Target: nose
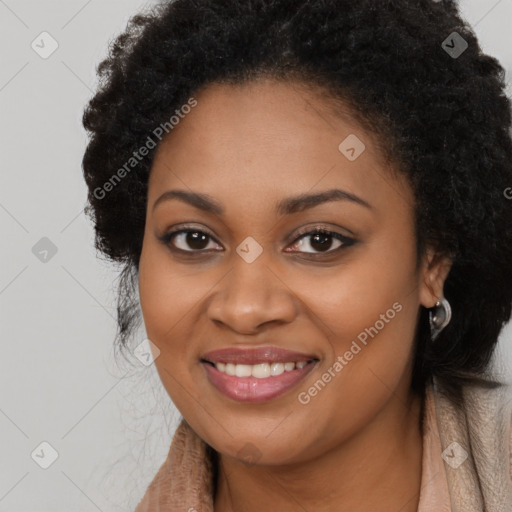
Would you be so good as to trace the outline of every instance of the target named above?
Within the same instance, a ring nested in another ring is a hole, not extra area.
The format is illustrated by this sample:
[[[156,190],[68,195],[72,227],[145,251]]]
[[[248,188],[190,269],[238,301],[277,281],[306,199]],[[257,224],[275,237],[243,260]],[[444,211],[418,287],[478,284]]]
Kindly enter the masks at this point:
[[[238,260],[215,288],[215,292],[208,304],[208,316],[211,321],[228,327],[234,331],[243,334],[254,334],[262,330],[263,326],[273,324],[280,325],[292,322],[297,314],[297,301],[292,291],[287,284],[282,281],[274,269],[269,268],[262,257],[251,263],[248,263],[237,256]]]

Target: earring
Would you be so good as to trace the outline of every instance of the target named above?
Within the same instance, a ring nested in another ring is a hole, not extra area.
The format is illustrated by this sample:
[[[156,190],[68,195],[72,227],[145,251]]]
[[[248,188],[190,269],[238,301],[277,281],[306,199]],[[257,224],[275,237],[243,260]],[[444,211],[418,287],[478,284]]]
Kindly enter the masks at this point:
[[[447,326],[451,319],[452,314],[451,307],[448,301],[444,298],[436,303],[434,308],[429,311],[429,318],[431,333],[431,339],[434,340],[438,337],[439,333]]]

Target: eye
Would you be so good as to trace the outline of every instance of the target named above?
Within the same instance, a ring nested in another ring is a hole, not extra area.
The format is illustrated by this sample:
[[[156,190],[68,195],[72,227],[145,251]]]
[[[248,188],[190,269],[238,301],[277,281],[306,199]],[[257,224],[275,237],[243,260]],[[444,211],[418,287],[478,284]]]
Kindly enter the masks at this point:
[[[182,229],[167,233],[160,238],[162,242],[171,247],[183,252],[204,252],[208,247],[208,241],[214,239],[211,235],[198,229],[188,228],[190,229]]]
[[[335,252],[343,247],[347,247],[355,243],[354,239],[324,228],[325,227],[315,227],[314,229],[298,234],[300,235],[293,243],[291,252],[295,252],[293,248],[305,249],[297,251],[314,254],[329,253]],[[333,245],[335,246],[333,250]]]

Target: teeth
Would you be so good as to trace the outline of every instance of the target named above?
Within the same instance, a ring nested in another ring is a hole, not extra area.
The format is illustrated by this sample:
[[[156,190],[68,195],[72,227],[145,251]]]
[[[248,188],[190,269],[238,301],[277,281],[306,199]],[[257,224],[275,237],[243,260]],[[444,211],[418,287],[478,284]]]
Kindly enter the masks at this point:
[[[271,370],[270,365],[266,363],[265,363],[254,365],[250,368],[252,368],[251,373],[252,376],[258,378],[266,378],[270,376],[271,374]]]
[[[235,365],[235,375],[238,377],[250,377],[252,372],[252,366],[250,365],[239,364]]]
[[[304,361],[298,362],[289,362],[283,363],[279,362],[273,363],[262,363],[253,365],[224,363],[215,363],[215,367],[221,372],[231,376],[244,377],[267,378],[271,376],[278,376],[286,372],[292,371],[297,368],[298,369],[302,368],[308,363]]]
[[[288,362],[284,364],[284,370],[286,371],[290,371],[294,369],[295,367],[295,363],[291,362]]]
[[[277,376],[283,373],[285,369],[284,364],[282,363],[273,363],[270,368],[270,372],[272,376]]]

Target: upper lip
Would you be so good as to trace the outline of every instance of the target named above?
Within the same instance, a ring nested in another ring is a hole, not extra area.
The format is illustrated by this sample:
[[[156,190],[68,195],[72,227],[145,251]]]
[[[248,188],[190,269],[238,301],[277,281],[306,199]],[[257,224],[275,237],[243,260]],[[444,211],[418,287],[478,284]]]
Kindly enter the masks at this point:
[[[266,346],[267,347],[249,348],[244,349],[240,348],[228,348],[212,351],[207,353],[202,356],[202,360],[214,363],[221,363],[244,364],[251,365],[263,363],[279,363],[307,361],[317,359],[314,355],[291,351],[276,347]]]

